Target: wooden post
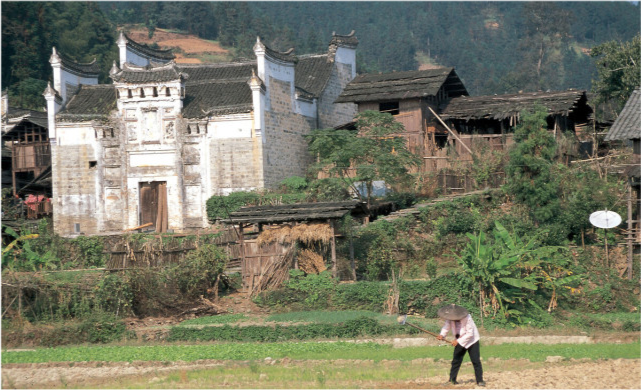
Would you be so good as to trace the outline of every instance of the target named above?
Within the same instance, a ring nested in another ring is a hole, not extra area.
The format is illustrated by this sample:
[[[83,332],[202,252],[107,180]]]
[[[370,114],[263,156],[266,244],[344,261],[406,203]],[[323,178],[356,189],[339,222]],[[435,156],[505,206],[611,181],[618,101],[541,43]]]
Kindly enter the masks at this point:
[[[352,278],[355,282],[357,280],[356,276],[355,263],[354,252],[354,248],[353,237],[350,236],[350,244],[349,248],[350,264],[351,268]]]
[[[331,229],[331,250],[332,270],[332,274],[334,278],[337,278],[337,269],[336,252],[335,231],[334,225],[332,220],[328,218],[328,223]]]
[[[239,224],[238,237],[240,244],[241,267],[241,276],[243,283],[243,289],[247,290],[246,289],[248,284],[246,280],[247,274],[247,268],[245,253],[244,235],[243,228],[243,223]]]
[[[473,155],[473,153],[469,147],[463,143],[463,142],[445,123],[434,111],[431,107],[428,106],[428,108],[432,113],[447,130],[453,135],[456,140],[458,140],[461,145],[472,155]]]
[[[632,279],[632,273],[633,251],[633,243],[634,237],[632,215],[632,184],[630,180],[630,184],[628,190],[627,212],[628,226],[627,242],[628,250],[627,259],[627,263],[628,279]]]

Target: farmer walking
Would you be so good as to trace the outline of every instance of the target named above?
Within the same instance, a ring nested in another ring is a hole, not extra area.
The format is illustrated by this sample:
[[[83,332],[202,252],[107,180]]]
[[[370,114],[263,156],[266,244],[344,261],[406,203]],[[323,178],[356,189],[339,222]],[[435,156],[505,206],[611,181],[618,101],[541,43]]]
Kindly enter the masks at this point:
[[[463,307],[454,304],[450,304],[439,309],[437,313],[439,317],[446,321],[438,337],[442,341],[449,331],[456,337],[451,343],[455,347],[451,367],[449,381],[452,384],[458,384],[457,379],[458,372],[466,352],[468,352],[474,368],[477,386],[484,386],[482,365],[480,359],[480,348],[479,344],[480,336],[479,332],[468,310]]]

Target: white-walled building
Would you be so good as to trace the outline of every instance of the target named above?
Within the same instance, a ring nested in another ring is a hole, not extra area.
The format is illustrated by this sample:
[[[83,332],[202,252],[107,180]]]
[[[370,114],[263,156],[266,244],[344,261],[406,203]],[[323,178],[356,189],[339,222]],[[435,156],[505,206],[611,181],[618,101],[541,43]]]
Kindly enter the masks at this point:
[[[295,56],[293,50],[283,53],[271,50],[258,39],[254,47],[256,60],[236,63],[187,65],[173,63],[170,53],[136,43],[121,33],[118,42],[121,56],[119,66],[115,63],[110,72],[113,84],[97,85],[97,74],[92,73],[94,64],[79,64],[57,59],[61,56],[54,50],[51,61],[54,72],[54,84],[44,92],[48,103],[49,135],[51,142],[55,231],[61,235],[90,234],[119,231],[149,223],[158,231],[183,231],[208,226],[205,204],[209,196],[228,194],[235,191],[274,187],[285,178],[295,175],[303,176],[311,160],[304,137],[313,129],[332,127],[352,120],[356,110],[353,103],[333,104],[346,84],[355,77],[355,50],[358,42],[353,32],[347,36],[333,35],[326,54]]]

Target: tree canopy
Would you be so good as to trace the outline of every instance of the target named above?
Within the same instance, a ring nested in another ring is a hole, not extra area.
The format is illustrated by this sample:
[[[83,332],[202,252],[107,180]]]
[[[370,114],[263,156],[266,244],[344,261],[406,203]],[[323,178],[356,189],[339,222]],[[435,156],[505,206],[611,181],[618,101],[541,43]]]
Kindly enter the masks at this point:
[[[309,152],[318,159],[311,169],[316,172],[325,171],[331,175],[343,178],[351,183],[354,190],[370,203],[374,180],[384,180],[388,185],[407,186],[413,180],[409,172],[410,168],[419,164],[419,158],[408,150],[406,141],[401,135],[404,131],[403,125],[395,120],[391,114],[374,111],[364,111],[356,116],[356,130],[337,130],[333,129],[315,130],[309,137]],[[367,193],[362,195],[354,183],[360,181],[365,183]]]

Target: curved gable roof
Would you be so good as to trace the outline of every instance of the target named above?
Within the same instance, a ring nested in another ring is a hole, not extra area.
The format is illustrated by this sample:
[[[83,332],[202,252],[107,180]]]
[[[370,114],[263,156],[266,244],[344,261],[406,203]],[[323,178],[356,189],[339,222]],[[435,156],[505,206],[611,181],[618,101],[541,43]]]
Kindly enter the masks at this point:
[[[623,140],[632,139],[637,139],[641,138],[641,89],[636,89],[633,92],[619,115],[605,137],[605,141]]]

